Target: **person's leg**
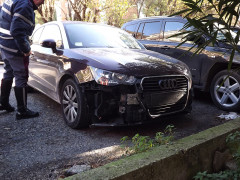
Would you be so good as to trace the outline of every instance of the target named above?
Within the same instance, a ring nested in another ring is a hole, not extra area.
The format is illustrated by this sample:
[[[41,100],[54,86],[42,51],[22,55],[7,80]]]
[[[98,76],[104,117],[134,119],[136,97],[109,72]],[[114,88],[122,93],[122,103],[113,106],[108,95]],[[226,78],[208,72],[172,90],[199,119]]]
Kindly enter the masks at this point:
[[[4,52],[0,54],[2,54],[2,58],[4,62],[4,67],[5,71],[3,75],[3,78],[1,82],[1,88],[0,105],[0,110],[6,110],[7,112],[11,112],[15,110],[9,103],[9,98],[12,86],[13,78],[14,78],[13,73],[13,71],[8,61],[4,55]]]
[[[27,87],[28,75],[28,71],[29,57],[18,57],[9,55],[8,59],[13,70],[13,74],[15,78],[15,85],[14,89],[17,102],[17,108],[16,119],[26,119],[35,117],[39,116],[39,113],[37,112],[32,111],[27,108]]]

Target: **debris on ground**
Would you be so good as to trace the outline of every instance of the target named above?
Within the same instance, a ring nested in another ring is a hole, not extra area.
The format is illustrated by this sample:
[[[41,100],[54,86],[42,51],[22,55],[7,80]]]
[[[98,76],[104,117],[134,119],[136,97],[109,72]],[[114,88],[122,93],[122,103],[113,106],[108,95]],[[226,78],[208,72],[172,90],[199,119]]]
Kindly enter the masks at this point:
[[[69,169],[65,171],[65,176],[69,176],[83,172],[91,169],[91,166],[87,165],[75,165]]]
[[[223,113],[219,116],[218,116],[220,119],[231,120],[235,119],[240,117],[236,112],[229,112],[229,114],[223,114]]]

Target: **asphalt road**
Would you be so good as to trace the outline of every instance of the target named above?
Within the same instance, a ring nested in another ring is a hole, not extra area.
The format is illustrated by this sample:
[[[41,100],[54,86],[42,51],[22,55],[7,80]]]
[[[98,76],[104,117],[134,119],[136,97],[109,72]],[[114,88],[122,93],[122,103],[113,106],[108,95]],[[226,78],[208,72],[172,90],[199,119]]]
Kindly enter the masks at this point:
[[[148,136],[154,137],[157,132],[163,131],[168,124],[172,124],[176,127],[175,134],[175,138],[181,138],[225,122],[216,117],[224,112],[215,107],[212,102],[209,95],[201,93],[194,97],[192,114],[186,115],[179,115],[168,117],[164,119],[160,119],[158,122],[145,125],[128,127],[93,127],[83,130],[74,130],[66,126],[62,117],[59,104],[38,92],[29,94],[28,107],[33,110],[41,112],[38,118],[15,121],[15,113],[10,113],[0,112],[0,180],[11,179],[55,179],[58,170],[73,164],[86,164],[91,163],[87,153],[104,148],[110,149],[120,144],[120,139],[124,136],[132,137],[137,133]],[[12,91],[10,99],[12,105],[16,106],[16,100]],[[0,80],[2,75],[2,65],[0,65]]]

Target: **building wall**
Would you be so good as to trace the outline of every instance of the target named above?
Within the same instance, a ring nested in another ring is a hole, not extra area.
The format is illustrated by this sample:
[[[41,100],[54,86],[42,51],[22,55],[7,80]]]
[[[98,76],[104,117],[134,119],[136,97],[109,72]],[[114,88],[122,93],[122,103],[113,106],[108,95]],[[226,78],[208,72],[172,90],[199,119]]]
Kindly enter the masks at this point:
[[[124,19],[127,21],[130,20],[138,18],[137,17],[137,6],[133,6],[129,8],[126,14],[123,18]]]

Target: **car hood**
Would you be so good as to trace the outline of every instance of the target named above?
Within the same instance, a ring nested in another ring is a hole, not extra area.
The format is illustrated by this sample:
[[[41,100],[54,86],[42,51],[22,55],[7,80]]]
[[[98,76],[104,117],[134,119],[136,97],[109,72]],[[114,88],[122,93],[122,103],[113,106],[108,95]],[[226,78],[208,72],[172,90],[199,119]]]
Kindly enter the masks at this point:
[[[185,74],[185,75],[189,74],[187,66],[182,62],[168,56],[163,55],[159,53],[143,49],[141,50],[131,49],[109,48],[81,48],[77,49],[72,49],[64,51],[64,55],[69,58],[68,61],[71,61],[72,66],[75,71],[81,70],[81,66],[77,65],[79,63],[98,68],[110,71],[138,77],[149,76],[168,75]],[[80,69],[76,68],[79,67]]]

